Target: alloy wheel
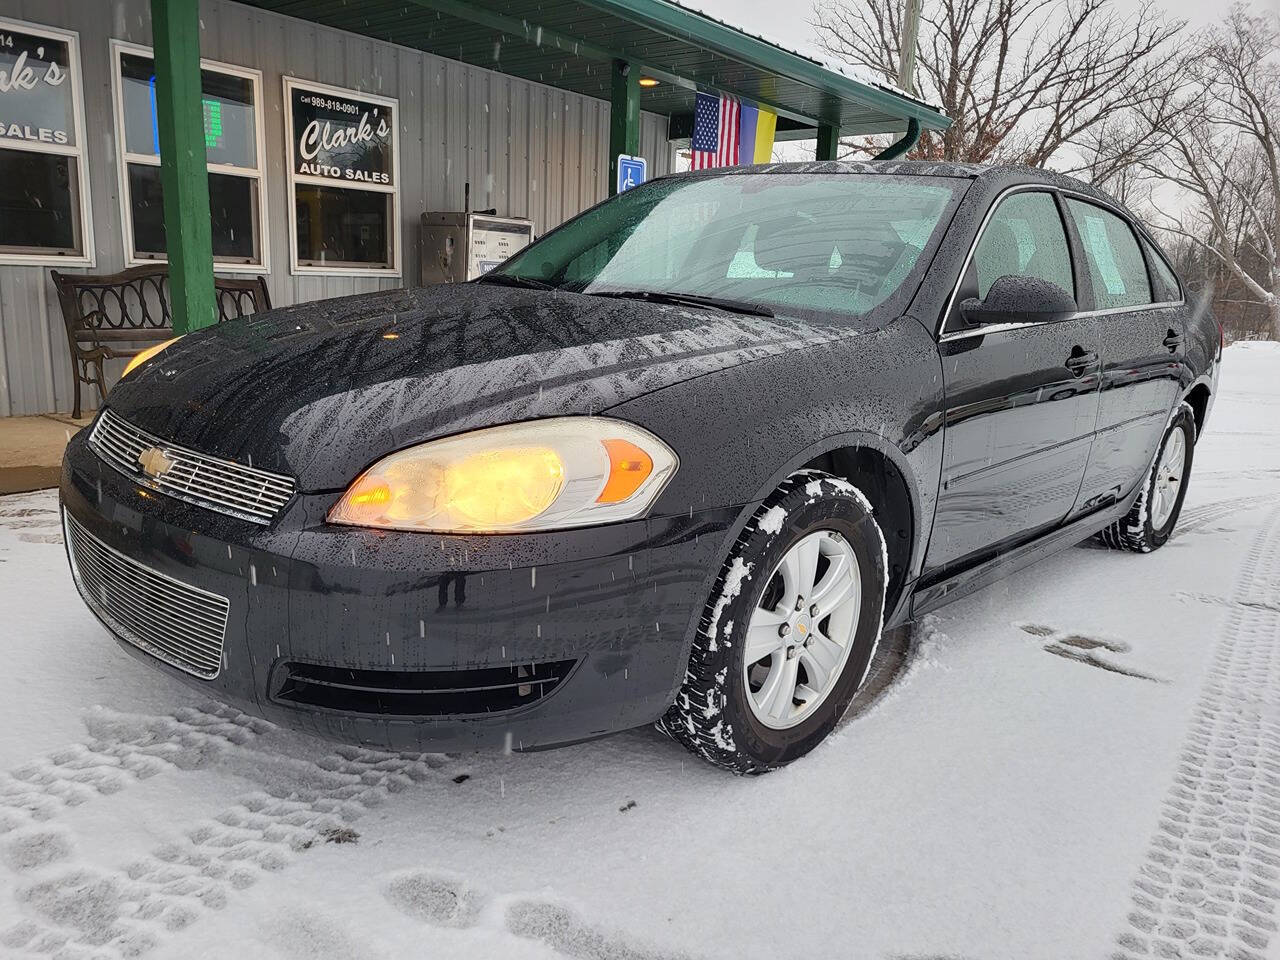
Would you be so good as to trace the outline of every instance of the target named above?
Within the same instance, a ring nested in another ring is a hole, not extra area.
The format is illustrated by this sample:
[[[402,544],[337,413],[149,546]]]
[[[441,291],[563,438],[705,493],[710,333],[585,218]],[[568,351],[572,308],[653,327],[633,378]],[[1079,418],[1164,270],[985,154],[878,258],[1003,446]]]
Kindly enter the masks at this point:
[[[785,729],[803,722],[825,700],[842,673],[854,641],[861,605],[861,576],[858,560],[849,542],[836,531],[824,530],[809,534],[791,546],[771,575],[748,625],[743,676],[750,708],[757,721],[772,729]]]
[[[1176,504],[1185,472],[1187,446],[1184,429],[1176,428],[1170,433],[1157,465],[1152,492],[1151,521],[1153,529],[1161,531],[1169,519]]]

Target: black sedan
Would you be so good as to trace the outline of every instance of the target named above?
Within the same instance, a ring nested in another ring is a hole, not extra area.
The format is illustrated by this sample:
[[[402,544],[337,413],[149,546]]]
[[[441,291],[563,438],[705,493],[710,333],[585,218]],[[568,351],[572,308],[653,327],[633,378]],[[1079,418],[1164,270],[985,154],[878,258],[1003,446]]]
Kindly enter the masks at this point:
[[[1220,328],[1188,302],[1168,259],[1147,231],[1109,197],[1075,180],[1030,169],[883,162],[759,166],[665,177],[603,203],[549,234],[476,283],[386,292],[288,307],[192,334],[141,360],[66,453],[61,491],[70,566],[85,602],[129,651],[209,693],[280,723],[385,749],[551,747],[653,722],[714,764],[750,774],[788,763],[829,733],[862,682],[882,631],[1091,535],[1114,547],[1149,552],[1169,539],[1186,492],[1195,441],[1211,409],[1221,354]]]

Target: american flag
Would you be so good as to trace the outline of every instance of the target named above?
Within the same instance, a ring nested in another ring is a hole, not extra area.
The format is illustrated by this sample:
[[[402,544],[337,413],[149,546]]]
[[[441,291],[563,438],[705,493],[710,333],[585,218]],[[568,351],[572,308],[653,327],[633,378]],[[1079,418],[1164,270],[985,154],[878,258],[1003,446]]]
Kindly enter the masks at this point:
[[[723,95],[718,96],[699,92],[696,96],[693,132],[691,142],[691,169],[695,170],[739,164],[740,120],[741,103],[735,98]]]

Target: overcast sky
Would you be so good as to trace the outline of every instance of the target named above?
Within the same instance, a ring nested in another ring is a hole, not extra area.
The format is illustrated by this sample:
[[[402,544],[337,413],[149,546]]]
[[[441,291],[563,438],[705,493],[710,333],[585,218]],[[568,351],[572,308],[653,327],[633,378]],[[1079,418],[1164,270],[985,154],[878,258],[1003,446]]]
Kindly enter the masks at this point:
[[[819,48],[811,27],[813,0],[723,0],[676,0],[683,5],[703,12],[783,45],[799,50]],[[1152,0],[1172,18],[1186,19],[1193,28],[1206,25],[1222,15],[1232,0]],[[775,159],[800,159],[811,155],[813,141],[796,141],[779,145],[774,152]],[[1259,11],[1268,9],[1280,14],[1280,0],[1252,0],[1252,6]],[[1136,10],[1143,0],[1114,0],[1120,9]],[[1168,206],[1176,208],[1180,205],[1175,197],[1165,196],[1161,200]]]
[[[776,0],[683,0],[684,5],[700,10],[735,25],[782,43],[798,46],[815,45],[813,31],[808,22],[812,19],[813,0],[796,0],[790,3],[780,3]],[[1188,20],[1194,25],[1204,25],[1225,11],[1229,1],[1213,2],[1206,0],[1156,0],[1156,4],[1174,17]],[[1262,9],[1267,7],[1280,13],[1280,0],[1254,0],[1255,8]],[[1135,9],[1141,0],[1115,0],[1120,7]]]

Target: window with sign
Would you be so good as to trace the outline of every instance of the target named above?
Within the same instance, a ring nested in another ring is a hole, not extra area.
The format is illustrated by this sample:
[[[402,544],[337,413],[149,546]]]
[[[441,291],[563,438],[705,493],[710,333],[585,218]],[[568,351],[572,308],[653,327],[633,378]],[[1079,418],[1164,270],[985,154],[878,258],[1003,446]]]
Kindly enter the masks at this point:
[[[285,101],[289,116],[289,140],[292,266],[294,272],[357,275],[378,274],[396,276],[400,274],[397,100],[320,85],[285,77]]]
[[[260,98],[261,74],[256,71],[210,61],[201,61],[201,83],[213,253],[219,270],[261,272],[268,269],[266,241]],[[121,169],[121,191],[126,248],[130,265],[166,260],[166,247],[154,63],[151,50],[117,41],[113,42]]]
[[[1092,282],[1095,304],[1097,309],[1119,309],[1147,304],[1152,301],[1152,293],[1145,261],[1137,240],[1130,226],[1118,216],[1094,204],[1068,197],[1067,204],[1076,223]]]
[[[93,248],[84,153],[82,78],[76,33],[0,18],[0,263],[79,265],[93,264]]]

